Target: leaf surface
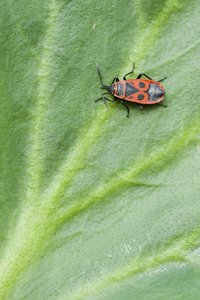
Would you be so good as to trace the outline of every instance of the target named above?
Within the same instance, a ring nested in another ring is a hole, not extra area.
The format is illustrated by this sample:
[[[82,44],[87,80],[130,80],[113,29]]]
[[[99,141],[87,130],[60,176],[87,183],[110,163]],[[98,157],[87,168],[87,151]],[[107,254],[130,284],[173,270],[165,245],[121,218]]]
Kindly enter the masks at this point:
[[[197,1],[132,1],[122,3],[118,1],[65,1],[47,0],[42,2],[7,1],[3,0],[0,5],[0,42],[1,138],[0,263],[0,299],[199,299],[199,248],[200,238],[199,221],[200,163],[199,106],[199,6]],[[98,62],[104,84],[109,85],[116,76],[121,78],[132,69],[132,62],[136,63],[133,79],[142,72],[156,80],[168,76],[163,83],[166,93],[164,102],[168,108],[152,105],[139,110],[134,103],[129,103],[130,117],[126,119],[126,109],[118,102],[108,103],[109,111],[102,101],[94,102],[102,93],[100,82],[96,68]]]

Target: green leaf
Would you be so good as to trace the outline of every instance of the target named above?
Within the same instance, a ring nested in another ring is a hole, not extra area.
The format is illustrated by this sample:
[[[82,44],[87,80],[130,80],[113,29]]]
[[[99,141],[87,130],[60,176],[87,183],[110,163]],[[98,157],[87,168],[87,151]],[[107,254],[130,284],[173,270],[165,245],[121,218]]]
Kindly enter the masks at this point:
[[[1,145],[0,256],[0,299],[195,299],[199,299],[200,251],[199,206],[200,179],[199,70],[200,63],[199,48],[199,1],[164,0],[160,1],[135,0],[131,1],[60,1],[52,0],[28,2],[2,0],[0,6],[0,46]],[[133,62],[137,63],[132,79],[142,72],[156,80],[168,76],[163,83],[166,92],[164,102],[168,108],[152,105],[139,110],[134,103],[129,103],[130,117],[126,119],[126,109],[118,102],[108,103],[109,111],[102,101],[94,102],[103,93],[96,68],[98,62],[104,84],[109,84],[115,76],[121,78],[132,69]]]

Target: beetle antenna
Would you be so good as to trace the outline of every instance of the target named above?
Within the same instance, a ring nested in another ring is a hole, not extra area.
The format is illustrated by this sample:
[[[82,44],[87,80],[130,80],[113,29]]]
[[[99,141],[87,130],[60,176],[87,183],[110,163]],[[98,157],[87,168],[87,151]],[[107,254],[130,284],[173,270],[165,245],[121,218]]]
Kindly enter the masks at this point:
[[[102,86],[104,86],[100,72],[98,65],[98,63],[96,63],[97,70],[101,81]]]

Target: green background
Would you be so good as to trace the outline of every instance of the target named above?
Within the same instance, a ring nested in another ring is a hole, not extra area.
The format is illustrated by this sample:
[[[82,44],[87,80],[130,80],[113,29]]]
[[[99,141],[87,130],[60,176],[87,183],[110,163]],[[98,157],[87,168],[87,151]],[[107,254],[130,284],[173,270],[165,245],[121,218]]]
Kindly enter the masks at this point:
[[[199,299],[200,287],[200,234],[199,221],[200,163],[199,87],[200,63],[199,44],[200,28],[199,24],[200,8],[198,1],[147,1],[105,1],[70,1],[46,0],[42,1],[2,0],[0,4],[0,122],[1,172],[0,185],[1,189],[0,208],[0,299],[186,299]],[[110,83],[115,76],[122,78],[125,73],[131,71],[133,62],[136,63],[134,74],[128,77],[133,79],[142,71],[155,80],[168,76],[163,84],[167,93],[163,102],[167,109],[154,104],[139,111],[135,103],[130,103],[130,117],[126,119],[126,110],[119,102],[108,103],[109,111],[102,101],[94,102],[102,93],[96,66],[98,62],[105,85]]]

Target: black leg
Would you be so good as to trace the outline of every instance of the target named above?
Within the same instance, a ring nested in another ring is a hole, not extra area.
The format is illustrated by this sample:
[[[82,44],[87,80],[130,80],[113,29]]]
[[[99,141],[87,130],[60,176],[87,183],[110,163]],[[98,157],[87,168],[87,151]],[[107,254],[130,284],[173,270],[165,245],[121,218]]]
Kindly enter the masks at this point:
[[[116,79],[116,83],[117,81],[118,83],[119,79],[118,77],[115,77],[112,82],[111,85],[113,84]]]
[[[117,100],[119,98],[115,97],[112,99],[112,100],[105,97],[104,96],[105,94],[109,94],[110,96],[110,93],[103,93],[102,96],[95,100],[95,102],[96,102],[102,99],[106,99],[108,101],[113,102]]]
[[[119,98],[115,97],[111,100],[107,98],[104,98],[107,100],[111,102],[114,102]]]
[[[103,93],[102,96],[95,100],[95,102],[99,101],[99,100],[103,99],[105,105],[108,110],[109,110],[109,108],[105,100],[110,100],[107,98],[103,96],[106,94],[111,94],[109,93]]]
[[[106,94],[111,94],[109,93],[103,93],[102,96],[95,100],[95,102],[96,102],[104,98],[106,99],[108,99],[103,96]]]
[[[152,78],[151,78],[144,73],[140,73],[136,79],[139,79],[143,76],[147,77],[148,79],[152,80]]]
[[[166,107],[168,106],[161,103],[156,103],[159,105],[165,107]]]
[[[99,101],[99,100],[103,99],[104,103],[109,111],[109,108],[106,102],[106,100],[112,102],[113,102],[118,98],[116,97],[115,97],[111,100],[103,96],[106,94],[111,94],[109,93],[103,93],[102,96],[95,100],[95,102]]]
[[[121,104],[126,107],[127,111],[127,117],[129,117],[129,107],[123,103],[123,100],[121,100]]]
[[[134,103],[138,106],[139,109],[143,109],[143,106],[138,103]]]
[[[158,82],[160,82],[167,78],[166,75],[165,77],[157,81]]]
[[[132,71],[128,73],[123,76],[123,80],[126,80],[126,76],[133,73],[134,71],[135,63],[133,63],[133,67]]]
[[[96,102],[104,98],[105,99],[111,102],[113,102],[117,100],[119,98],[115,97],[112,99],[112,100],[105,97],[104,96],[105,94],[109,94],[110,96],[110,93],[103,93],[102,96],[95,100],[95,102]]]

